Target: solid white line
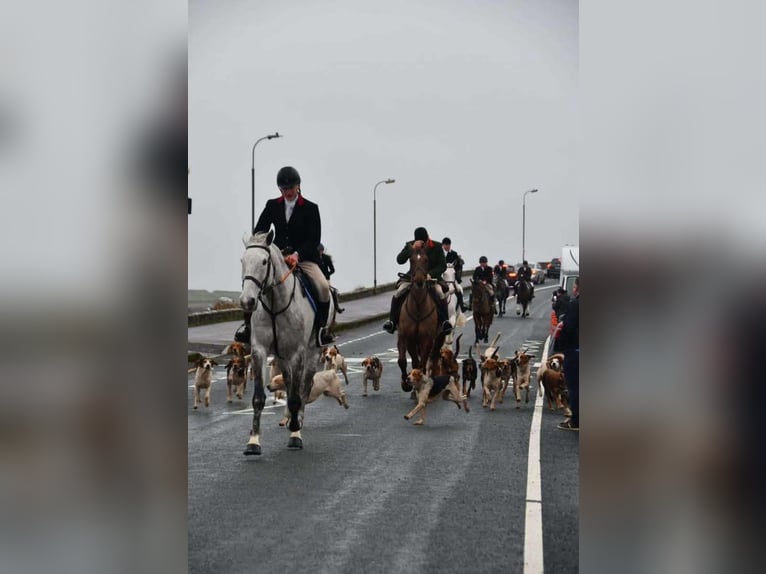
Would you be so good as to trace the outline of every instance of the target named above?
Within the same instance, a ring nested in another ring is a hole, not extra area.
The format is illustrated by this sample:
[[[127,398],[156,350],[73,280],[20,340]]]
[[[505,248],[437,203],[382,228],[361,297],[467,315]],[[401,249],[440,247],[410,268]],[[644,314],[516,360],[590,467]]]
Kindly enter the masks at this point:
[[[524,574],[540,574],[544,573],[543,552],[542,499],[541,490],[540,439],[543,404],[543,397],[537,391],[530,432],[527,473],[526,508],[525,517],[524,544]],[[548,347],[546,343],[541,360],[542,365],[546,362]]]
[[[379,331],[366,336],[361,337],[351,340],[336,344],[339,347],[352,343],[364,340],[382,334],[387,334],[387,332],[383,330]]]

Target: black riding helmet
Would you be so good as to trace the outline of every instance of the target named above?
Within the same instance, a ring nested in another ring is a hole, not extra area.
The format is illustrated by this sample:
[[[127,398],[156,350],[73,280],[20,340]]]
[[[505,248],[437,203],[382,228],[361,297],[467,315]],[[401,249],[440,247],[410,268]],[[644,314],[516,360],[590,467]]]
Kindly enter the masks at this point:
[[[479,260],[479,263],[487,263],[488,261],[487,257],[485,256],[481,256]]]
[[[428,239],[428,234],[427,230],[423,227],[419,227],[415,229],[414,234],[414,239],[417,240],[427,241]]]
[[[445,245],[451,245],[451,240],[449,237],[445,237],[442,241],[442,244]]]
[[[301,179],[299,173],[294,167],[286,166],[279,170],[276,180],[278,187],[283,188],[291,187],[301,184]]]

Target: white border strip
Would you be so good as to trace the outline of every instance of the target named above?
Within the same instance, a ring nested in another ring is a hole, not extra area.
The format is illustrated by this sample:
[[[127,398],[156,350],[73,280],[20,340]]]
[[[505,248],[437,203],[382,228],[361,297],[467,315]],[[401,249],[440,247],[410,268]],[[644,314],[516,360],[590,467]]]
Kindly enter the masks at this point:
[[[536,397],[530,432],[528,457],[526,503],[524,538],[524,574],[543,574],[544,570],[543,555],[543,535],[541,481],[540,454],[540,436],[542,419],[543,397],[536,389],[535,395]],[[543,348],[543,354],[540,361],[541,367],[547,361],[549,338],[548,337]]]

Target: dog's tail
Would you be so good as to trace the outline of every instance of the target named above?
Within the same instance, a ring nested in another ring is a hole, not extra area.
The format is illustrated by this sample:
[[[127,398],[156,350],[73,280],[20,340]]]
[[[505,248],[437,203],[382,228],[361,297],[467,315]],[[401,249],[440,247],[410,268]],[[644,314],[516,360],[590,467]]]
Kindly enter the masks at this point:
[[[459,355],[460,345],[460,340],[463,334],[462,332],[457,338],[455,342],[456,342],[456,347],[454,355],[456,359]]]

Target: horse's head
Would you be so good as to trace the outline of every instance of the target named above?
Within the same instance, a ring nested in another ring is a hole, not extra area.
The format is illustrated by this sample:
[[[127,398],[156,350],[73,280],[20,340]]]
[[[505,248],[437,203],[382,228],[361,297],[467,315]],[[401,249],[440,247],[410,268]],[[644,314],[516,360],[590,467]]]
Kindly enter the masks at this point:
[[[266,292],[275,286],[279,262],[284,265],[279,249],[273,243],[274,233],[272,229],[267,233],[259,233],[242,239],[245,246],[245,252],[241,259],[242,267],[242,291],[240,297],[240,305],[244,311],[249,312],[253,311],[262,292]]]
[[[413,285],[420,287],[424,286],[428,275],[428,259],[426,251],[424,247],[413,249],[410,258],[410,274]]]
[[[446,282],[450,283],[455,281],[455,277],[456,275],[453,263],[448,263],[446,269],[442,275],[442,279]]]

